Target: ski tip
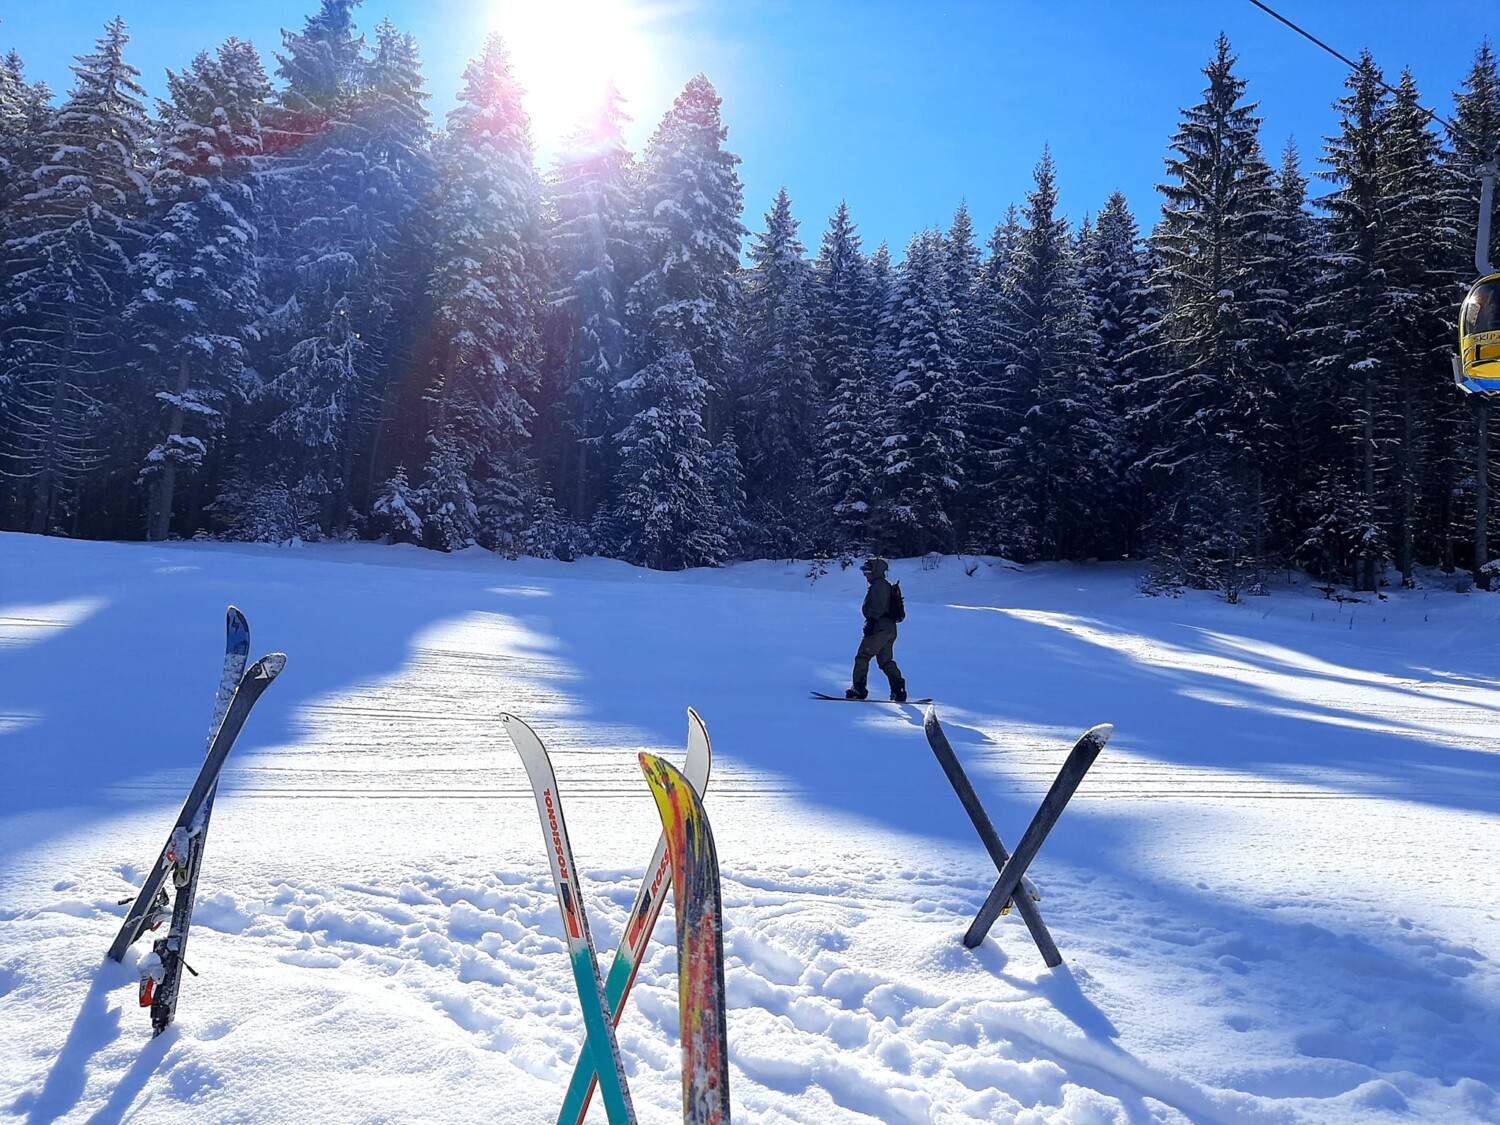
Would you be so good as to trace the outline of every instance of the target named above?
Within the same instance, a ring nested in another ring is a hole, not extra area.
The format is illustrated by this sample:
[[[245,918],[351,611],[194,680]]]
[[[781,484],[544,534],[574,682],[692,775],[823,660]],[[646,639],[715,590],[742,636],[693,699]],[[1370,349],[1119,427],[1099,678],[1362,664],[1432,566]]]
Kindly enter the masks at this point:
[[[500,722],[508,731],[514,726],[518,726],[533,734],[535,733],[529,725],[523,720],[517,716],[508,712],[505,712],[500,715]]]
[[[652,787],[653,791],[663,795],[678,786],[693,788],[680,771],[663,757],[646,751],[638,751],[638,760],[648,783]]]
[[[545,757],[545,745],[535,730],[526,722],[514,714],[506,712],[501,714],[500,719],[501,724],[516,750],[522,755],[524,761],[533,761],[540,757]]]
[[[226,650],[244,655],[248,653],[249,645],[249,626],[245,616],[237,607],[230,605],[226,613]]]
[[[1084,737],[1092,739],[1102,747],[1107,743],[1114,731],[1114,724],[1105,723],[1096,725],[1088,730]]]
[[[255,677],[270,680],[274,680],[284,669],[287,659],[286,653],[273,653],[259,659],[248,674]]]

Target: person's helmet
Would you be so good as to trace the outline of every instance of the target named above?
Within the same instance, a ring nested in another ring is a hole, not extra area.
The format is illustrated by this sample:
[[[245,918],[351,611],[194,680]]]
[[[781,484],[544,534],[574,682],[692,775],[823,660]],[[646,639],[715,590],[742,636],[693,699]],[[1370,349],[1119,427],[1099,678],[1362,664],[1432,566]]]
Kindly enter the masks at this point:
[[[863,562],[860,567],[861,572],[868,577],[876,578],[885,576],[889,568],[887,560],[879,557],[870,557]]]

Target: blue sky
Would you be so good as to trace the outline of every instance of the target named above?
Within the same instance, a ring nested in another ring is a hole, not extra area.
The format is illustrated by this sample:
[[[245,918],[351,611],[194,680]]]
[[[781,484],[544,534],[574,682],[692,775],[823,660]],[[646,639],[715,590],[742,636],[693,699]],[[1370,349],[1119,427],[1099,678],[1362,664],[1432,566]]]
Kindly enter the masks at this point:
[[[1111,190],[1124,190],[1144,228],[1156,221],[1164,149],[1183,108],[1198,101],[1216,35],[1228,33],[1264,118],[1264,147],[1275,157],[1293,136],[1310,165],[1336,123],[1329,105],[1342,93],[1342,66],[1243,0],[968,0],[943,4],[916,0],[548,0],[365,0],[355,18],[367,34],[383,16],[417,36],[438,118],[451,108],[464,64],[491,29],[508,35],[522,79],[537,93],[538,144],[544,153],[581,95],[586,101],[601,65],[613,68],[634,120],[632,140],[637,149],[687,78],[702,69],[722,92],[731,148],[744,158],[748,226],[757,230],[779,185],[787,185],[807,243],[815,246],[837,201],[846,198],[869,248],[884,239],[897,251],[924,226],[946,225],[960,200],[966,200],[982,233],[1023,198],[1044,145],[1050,144],[1058,167],[1062,208],[1074,220],[1098,210]],[[233,5],[200,0],[26,0],[0,6],[0,49],[18,48],[31,76],[66,91],[73,56],[90,49],[106,19],[122,14],[132,31],[131,57],[152,94],[164,91],[163,73],[232,34],[255,42],[272,70],[281,27],[300,28],[318,0],[265,0]],[[1282,0],[1271,5],[1350,56],[1368,46],[1391,77],[1410,65],[1429,104],[1445,114],[1487,26],[1496,28],[1494,0]]]

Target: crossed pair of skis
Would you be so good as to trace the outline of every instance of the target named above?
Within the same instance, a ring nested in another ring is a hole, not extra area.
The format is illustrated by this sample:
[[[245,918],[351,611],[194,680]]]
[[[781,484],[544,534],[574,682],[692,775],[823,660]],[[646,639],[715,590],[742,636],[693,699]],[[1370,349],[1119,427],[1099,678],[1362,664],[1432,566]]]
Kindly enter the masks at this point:
[[[136,897],[107,955],[120,962],[128,948],[148,930],[155,930],[170,917],[167,933],[153,943],[153,949],[141,959],[140,1005],[151,1009],[153,1036],[160,1035],[173,1020],[183,970],[196,974],[184,959],[205,843],[219,774],[254,705],[285,666],[286,654],[272,653],[247,667],[250,637],[247,619],[232,605],[227,610],[225,653],[206,759],[159,856]],[[177,893],[170,899],[165,885],[169,872]]]
[[[979,946],[1000,914],[1008,913],[1014,903],[1049,968],[1061,965],[1061,956],[1035,905],[1042,898],[1026,877],[1026,871],[1076,789],[1114,731],[1111,724],[1101,724],[1088,730],[1076,743],[1013,854],[1007,852],[937,720],[935,708],[928,707],[923,726],[931,748],[974,825],[1000,875],[962,941],[970,949]]]
[[[701,718],[689,707],[688,750],[681,772],[659,756],[643,752],[638,755],[664,827],[631,910],[606,980],[601,980],[552,765],[545,746],[526,722],[506,714],[501,721],[520,755],[533,789],[554,880],[572,968],[584,1018],[586,1039],[557,1119],[558,1125],[581,1125],[597,1084],[611,1125],[636,1122],[615,1031],[664,902],[666,881],[670,873],[676,918],[685,1125],[728,1125],[730,1120],[721,899],[715,844],[700,798],[711,769],[711,743]]]

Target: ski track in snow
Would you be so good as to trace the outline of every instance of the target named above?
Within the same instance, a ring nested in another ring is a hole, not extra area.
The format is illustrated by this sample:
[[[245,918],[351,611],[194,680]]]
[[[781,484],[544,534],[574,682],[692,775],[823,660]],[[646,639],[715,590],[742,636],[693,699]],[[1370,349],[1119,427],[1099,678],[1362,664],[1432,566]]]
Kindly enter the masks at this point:
[[[918,708],[833,709],[802,697],[846,676],[859,577],[764,563],[670,577],[594,560],[568,565],[357,547],[281,552],[250,548],[79,544],[0,535],[0,743],[17,769],[0,815],[0,1115],[43,1121],[552,1121],[582,1044],[582,1025],[531,793],[497,718],[510,710],[534,725],[553,753],[601,962],[606,969],[659,827],[634,752],[646,748],[680,762],[687,704],[703,713],[716,747],[707,801],[723,866],[732,1097],[737,1118],[760,1123],[1500,1121],[1499,761],[1491,739],[1500,683],[1489,679],[1500,603],[1433,592],[1349,610],[1288,589],[1240,608],[1206,598],[1139,599],[1126,569],[963,570],[898,561],[914,612],[897,651],[911,679],[936,687],[939,714],[1002,836],[1013,847],[1074,739],[1095,721],[1118,729],[1031,870],[1066,965],[1048,972],[1014,914],[972,953],[958,941],[996,875],[925,745]],[[207,855],[177,1025],[155,1042],[134,998],[139,942],[120,966],[101,958],[200,761],[224,603],[248,610],[253,654],[284,648],[291,657],[225,769]],[[669,1123],[682,1112],[670,901],[618,1032],[640,1120]],[[106,682],[111,656],[137,647],[153,657],[121,686]]]

